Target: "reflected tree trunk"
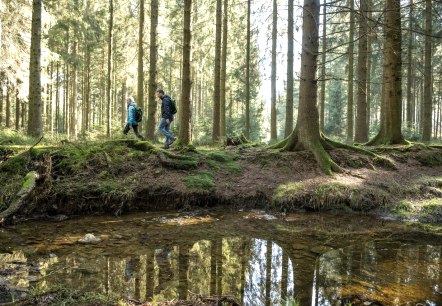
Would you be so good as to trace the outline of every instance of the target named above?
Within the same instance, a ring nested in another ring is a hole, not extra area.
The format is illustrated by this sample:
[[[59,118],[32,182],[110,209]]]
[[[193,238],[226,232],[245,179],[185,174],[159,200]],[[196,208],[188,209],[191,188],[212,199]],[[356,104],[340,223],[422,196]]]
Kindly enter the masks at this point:
[[[282,264],[281,283],[281,298],[284,300],[288,299],[287,298],[288,277],[288,257],[287,253],[283,248],[282,253]]]
[[[247,245],[246,240],[245,242],[243,238],[241,249],[241,280],[240,289],[241,299],[240,303],[244,303],[244,297],[246,281],[246,264],[247,266],[246,255]]]
[[[217,264],[217,293],[220,297],[221,296],[223,291],[222,290],[223,270],[223,242],[221,237],[219,241],[217,241],[217,250],[216,254]]]
[[[265,294],[265,304],[266,306],[270,306],[271,304],[271,278],[272,258],[272,242],[269,240],[267,240],[266,247],[266,273]]]
[[[216,268],[217,266],[216,254],[217,250],[217,241],[215,240],[211,240],[211,251],[210,270],[210,295],[214,295],[216,292],[216,288],[217,270]]]
[[[182,300],[186,300],[187,299],[188,287],[188,276],[187,276],[189,265],[189,251],[190,247],[186,244],[183,244],[179,246],[179,260],[178,258],[179,264],[178,262],[179,268],[179,277],[178,294],[178,298]]]
[[[155,258],[154,254],[154,250],[149,250],[146,255],[146,294],[145,299],[150,302],[153,298],[154,294],[154,280],[155,282],[154,273],[155,273],[154,268],[154,262]]]

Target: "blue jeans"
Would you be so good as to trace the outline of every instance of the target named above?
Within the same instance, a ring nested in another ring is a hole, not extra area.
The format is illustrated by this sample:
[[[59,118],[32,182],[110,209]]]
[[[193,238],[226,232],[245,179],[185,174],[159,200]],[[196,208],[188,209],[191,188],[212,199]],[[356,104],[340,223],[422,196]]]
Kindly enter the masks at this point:
[[[165,135],[166,139],[165,143],[168,144],[173,136],[170,132],[170,125],[171,121],[169,124],[167,123],[165,118],[161,118],[161,120],[159,126],[159,131],[163,133]]]

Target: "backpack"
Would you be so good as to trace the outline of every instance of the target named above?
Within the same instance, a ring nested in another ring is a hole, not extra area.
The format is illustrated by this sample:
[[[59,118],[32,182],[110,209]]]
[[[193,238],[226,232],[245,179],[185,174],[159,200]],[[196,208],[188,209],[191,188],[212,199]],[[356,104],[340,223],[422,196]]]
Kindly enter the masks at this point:
[[[177,113],[177,109],[176,102],[174,99],[170,99],[171,101],[170,110],[172,114],[176,114]]]
[[[140,107],[136,107],[135,112],[135,119],[137,122],[141,122],[142,121],[143,111]]]

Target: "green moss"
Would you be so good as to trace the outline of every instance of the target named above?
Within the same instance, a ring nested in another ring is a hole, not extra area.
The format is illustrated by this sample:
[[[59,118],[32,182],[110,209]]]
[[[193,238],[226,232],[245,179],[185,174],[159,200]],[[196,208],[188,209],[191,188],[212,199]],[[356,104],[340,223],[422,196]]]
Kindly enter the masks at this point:
[[[212,173],[206,171],[202,171],[194,175],[190,175],[184,178],[184,182],[186,186],[187,187],[193,189],[202,189],[204,190],[212,188],[215,186],[214,177]]]
[[[434,187],[438,188],[442,188],[442,176],[438,176],[440,177],[423,177],[421,180],[421,184],[422,184],[426,186]]]
[[[27,172],[26,166],[28,161],[28,159],[25,152],[20,154],[6,160],[2,165],[1,163],[0,169],[2,172],[15,173],[19,173],[23,175]]]
[[[381,207],[388,201],[388,194],[381,190],[363,186],[356,186],[348,185],[338,182],[333,182],[321,183],[317,185],[309,186],[304,182],[291,182],[291,183],[278,186],[273,195],[272,200],[272,206],[280,210],[293,210],[301,208],[311,210],[347,210],[349,209],[361,211],[365,211]]]
[[[442,150],[432,149],[430,150],[423,150],[416,155],[416,159],[422,164],[420,165],[431,167],[437,166],[441,166],[442,164]]]
[[[211,152],[207,154],[207,156],[209,159],[224,163],[230,162],[233,160],[231,156],[228,154],[224,152],[218,152],[214,151],[216,152]]]
[[[403,199],[405,200],[402,200],[397,203],[396,204],[393,209],[392,212],[399,215],[406,215],[412,211],[413,210],[413,206],[412,203],[407,200]]]
[[[442,199],[440,198],[436,198],[431,200],[430,200],[423,203],[421,207],[421,211],[422,213],[430,216],[436,218],[442,218]]]

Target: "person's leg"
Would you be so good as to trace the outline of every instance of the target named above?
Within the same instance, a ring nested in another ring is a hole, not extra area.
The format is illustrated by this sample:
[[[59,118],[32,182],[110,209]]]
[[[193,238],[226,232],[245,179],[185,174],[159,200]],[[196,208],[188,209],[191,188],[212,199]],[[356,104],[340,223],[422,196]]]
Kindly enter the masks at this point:
[[[171,123],[169,123],[166,128],[169,133],[170,136],[168,140],[168,144],[170,145],[177,139],[170,133],[170,129]]]
[[[168,125],[165,118],[162,118],[160,122],[159,129],[160,132],[166,137],[165,144],[168,144],[169,140],[171,136],[169,132],[170,127],[169,123]]]
[[[139,139],[144,140],[144,137],[139,133],[138,129],[138,125],[134,125],[132,126],[135,134]]]
[[[127,135],[128,131],[129,133],[130,128],[128,124],[127,123],[123,131],[124,136],[125,135]]]

